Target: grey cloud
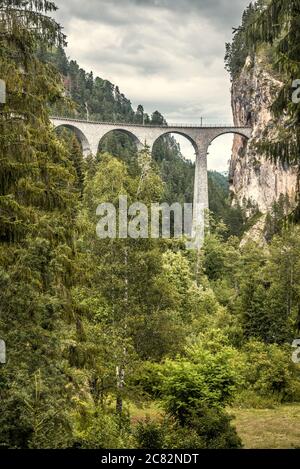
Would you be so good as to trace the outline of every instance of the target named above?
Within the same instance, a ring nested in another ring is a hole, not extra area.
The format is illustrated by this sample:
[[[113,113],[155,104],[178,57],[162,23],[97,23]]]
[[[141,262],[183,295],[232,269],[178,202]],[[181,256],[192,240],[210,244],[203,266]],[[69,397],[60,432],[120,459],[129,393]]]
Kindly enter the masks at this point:
[[[80,65],[88,71],[93,70],[94,74],[107,79],[118,85],[123,93],[132,101],[134,106],[141,103],[149,113],[156,109],[163,113],[169,121],[197,122],[201,116],[219,120],[228,120],[230,116],[229,78],[224,70],[223,60],[225,44],[231,37],[231,27],[239,24],[242,13],[249,0],[89,0],[85,3],[80,0],[55,0],[59,8],[57,18],[65,28],[69,45],[67,52],[70,57],[77,60]]]
[[[176,31],[171,34],[162,33],[156,37],[152,37],[152,29],[142,34],[133,27],[123,33],[121,39],[118,44],[102,43],[100,47],[96,47],[96,40],[94,41],[90,37],[90,46],[85,53],[85,59],[92,63],[100,63],[104,66],[116,66],[127,65],[135,68],[137,74],[142,75],[165,74],[169,73],[174,78],[186,74],[187,70],[185,66],[181,66],[183,61],[190,64],[190,72],[194,64],[201,63],[203,67],[203,74],[207,73],[208,69],[214,65],[214,60],[218,55],[223,60],[224,48],[223,43],[219,44],[210,41],[207,45],[203,42],[193,42],[193,38],[185,37],[184,41],[176,37]]]
[[[95,22],[99,22],[108,24],[121,26],[135,23],[138,21],[144,21],[143,9],[139,12],[134,3],[129,0],[125,0],[121,3],[116,0],[89,0],[88,6],[84,5],[81,0],[57,0],[56,3],[59,8],[58,13],[58,17],[64,24],[69,23],[72,19],[77,18]]]
[[[230,26],[235,26],[239,23],[241,14],[241,4],[245,7],[251,0],[165,0],[89,0],[88,4],[83,4],[81,0],[57,0],[57,3],[61,10],[61,17],[68,21],[72,17],[82,18],[93,21],[100,21],[118,25],[134,23],[140,18],[140,20],[146,19],[143,15],[143,8],[147,7],[158,10],[162,9],[187,15],[191,13],[206,17],[210,21],[215,23],[216,25],[225,27]],[[131,15],[134,8],[135,14]]]
[[[249,0],[89,0],[85,3],[80,0],[55,0],[59,8],[56,16],[65,28],[69,44],[67,52],[71,58],[77,60],[81,67],[111,81],[119,86],[121,91],[131,100],[134,107],[141,103],[148,113],[158,110],[163,113],[169,122],[199,122],[200,117],[204,117],[209,122],[229,122],[231,117],[230,100],[230,84],[228,75],[225,71],[223,60],[226,42],[231,39],[231,27],[239,25],[243,10],[249,4]]]
[[[127,0],[137,4],[138,5],[149,5],[158,8],[164,8],[168,9],[179,10],[182,12],[199,12],[201,15],[221,21],[224,26],[224,20],[239,21],[241,13],[240,11],[241,1],[239,0]],[[117,5],[119,0],[114,0]],[[247,2],[250,3],[250,0]]]

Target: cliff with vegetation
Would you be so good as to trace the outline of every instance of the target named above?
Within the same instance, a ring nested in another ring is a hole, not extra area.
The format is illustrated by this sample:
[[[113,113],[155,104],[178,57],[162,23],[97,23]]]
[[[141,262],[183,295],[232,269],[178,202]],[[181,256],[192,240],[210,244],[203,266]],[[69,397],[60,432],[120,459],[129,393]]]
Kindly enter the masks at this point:
[[[253,128],[252,138],[247,142],[243,137],[235,136],[230,167],[230,189],[233,196],[233,200],[249,210],[252,214],[254,209],[262,213],[270,212],[274,204],[284,200],[286,213],[291,211],[295,205],[297,188],[297,168],[287,160],[284,161],[280,158],[272,158],[265,152],[262,143],[266,141],[271,142],[276,142],[280,136],[281,128],[287,125],[286,118],[275,116],[272,110],[273,104],[283,88],[285,78],[283,72],[276,65],[276,53],[275,46],[265,43],[256,43],[252,48],[245,31],[255,24],[257,16],[261,11],[264,2],[257,2],[245,11],[241,28],[236,30],[233,43],[227,46],[226,62],[232,78],[232,107],[234,123],[238,126],[249,125]]]
[[[268,65],[264,58],[257,55],[253,58],[248,57],[243,68],[232,84],[232,106],[234,121],[236,126],[251,125],[253,129],[252,138],[247,142],[243,137],[235,136],[230,167],[230,188],[236,200],[242,205],[257,207],[261,212],[266,213],[283,195],[292,206],[295,201],[297,178],[297,172],[294,167],[272,162],[256,149],[255,143],[267,135],[270,139],[277,134],[277,126],[273,119],[270,108],[274,99],[274,93],[279,90],[282,84],[268,69]]]

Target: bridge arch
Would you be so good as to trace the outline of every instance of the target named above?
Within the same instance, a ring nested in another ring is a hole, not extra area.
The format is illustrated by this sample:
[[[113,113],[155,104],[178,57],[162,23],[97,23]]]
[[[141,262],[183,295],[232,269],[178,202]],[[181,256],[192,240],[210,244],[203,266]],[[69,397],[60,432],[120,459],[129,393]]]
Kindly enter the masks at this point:
[[[165,131],[161,132],[159,136],[158,137],[154,139],[152,146],[152,150],[159,139],[165,136],[170,135],[179,135],[182,137],[186,138],[192,145],[194,149],[196,154],[197,154],[198,150],[198,146],[195,140],[189,135],[183,131],[176,130],[170,129],[166,129]]]
[[[69,130],[75,134],[81,145],[83,154],[85,156],[87,156],[91,154],[91,148],[90,143],[84,133],[79,128],[74,125],[68,124],[61,124],[56,127],[55,126],[55,131],[58,131],[65,128],[65,129]]]
[[[214,135],[210,135],[207,141],[206,153],[207,155],[207,167],[208,171],[214,171],[228,173],[227,177],[229,184],[233,183],[236,166],[236,161],[232,159],[233,146],[236,142],[235,137],[238,137],[239,151],[241,157],[245,155],[249,140],[251,137],[251,133],[248,129],[230,128],[228,129],[223,129],[215,133]],[[210,193],[208,197],[212,197]]]
[[[245,152],[248,144],[248,141],[251,137],[252,132],[248,129],[232,128],[227,129],[223,129],[219,131],[214,134],[210,135],[206,142],[206,149],[208,166],[209,170],[216,170],[216,165],[220,164],[220,160],[221,152],[224,158],[226,157],[227,169],[229,168],[229,181],[232,181],[233,170],[232,159],[232,152],[235,136],[240,138],[241,145],[240,145],[243,149],[243,153]],[[212,156],[218,156],[217,161]]]
[[[134,133],[127,129],[121,128],[116,127],[116,128],[111,129],[104,133],[101,137],[98,143],[98,151],[106,138],[110,135],[112,135],[116,133],[117,132],[127,136],[135,145],[138,151],[142,150],[144,147],[144,145]]]
[[[233,129],[228,128],[230,129],[225,129],[221,131],[220,131],[215,135],[211,137],[208,143],[208,147],[217,139],[222,136],[232,134],[233,136],[237,136],[237,135],[244,138],[248,141],[249,140],[251,136],[249,132],[249,129],[248,131],[246,130],[236,128],[236,129],[231,128]]]

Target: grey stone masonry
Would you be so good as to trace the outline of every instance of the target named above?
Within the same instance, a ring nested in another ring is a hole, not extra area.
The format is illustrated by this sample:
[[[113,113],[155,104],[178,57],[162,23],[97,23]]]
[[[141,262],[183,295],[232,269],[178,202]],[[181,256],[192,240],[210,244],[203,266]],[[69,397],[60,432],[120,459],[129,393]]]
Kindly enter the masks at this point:
[[[155,143],[161,136],[169,134],[177,134],[187,138],[192,144],[194,148],[196,156],[195,180],[194,189],[193,236],[195,247],[199,249],[203,245],[205,226],[205,214],[209,208],[208,193],[207,162],[208,149],[212,142],[219,136],[230,133],[237,134],[249,139],[252,134],[252,128],[248,127],[214,126],[201,126],[178,124],[165,125],[159,126],[131,124],[88,121],[56,117],[52,117],[51,121],[55,128],[64,127],[74,131],[81,143],[84,155],[97,154],[100,142],[109,132],[116,131],[120,131],[125,133],[131,137],[137,146],[138,150],[148,147],[151,153]]]

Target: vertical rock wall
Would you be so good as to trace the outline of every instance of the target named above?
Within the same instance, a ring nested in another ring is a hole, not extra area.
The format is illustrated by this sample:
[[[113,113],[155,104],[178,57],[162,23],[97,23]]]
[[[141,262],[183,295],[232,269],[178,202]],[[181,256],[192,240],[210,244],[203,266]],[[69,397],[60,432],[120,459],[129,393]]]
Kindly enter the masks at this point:
[[[250,124],[253,128],[253,137],[247,142],[241,137],[235,135],[230,168],[230,188],[236,201],[245,206],[255,205],[262,213],[266,213],[271,207],[274,202],[278,200],[281,194],[288,195],[291,202],[295,199],[297,176],[294,168],[285,168],[278,164],[274,164],[267,160],[253,148],[253,144],[265,134],[270,138],[276,137],[276,126],[273,121],[269,108],[274,99],[275,94],[282,84],[270,74],[266,65],[257,57],[253,62],[249,57],[239,76],[232,84],[232,106],[235,125],[245,125]]]

